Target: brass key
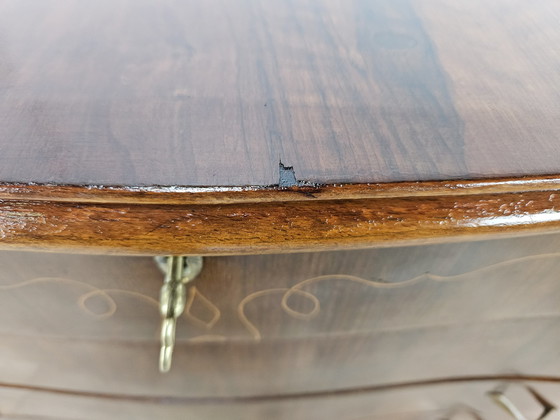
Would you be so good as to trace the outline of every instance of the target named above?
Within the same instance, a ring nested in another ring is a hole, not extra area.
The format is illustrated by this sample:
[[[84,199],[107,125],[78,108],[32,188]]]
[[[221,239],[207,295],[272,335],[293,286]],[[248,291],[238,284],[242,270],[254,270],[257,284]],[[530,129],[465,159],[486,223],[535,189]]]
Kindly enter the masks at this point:
[[[165,273],[164,283],[160,292],[160,311],[162,316],[161,339],[161,345],[159,363],[159,370],[163,373],[167,372],[171,369],[172,356],[175,343],[176,327],[177,319],[183,312],[185,308],[186,296],[186,288],[185,284],[190,282],[196,278],[202,269],[203,263],[202,257],[172,256],[155,258],[161,270]]]

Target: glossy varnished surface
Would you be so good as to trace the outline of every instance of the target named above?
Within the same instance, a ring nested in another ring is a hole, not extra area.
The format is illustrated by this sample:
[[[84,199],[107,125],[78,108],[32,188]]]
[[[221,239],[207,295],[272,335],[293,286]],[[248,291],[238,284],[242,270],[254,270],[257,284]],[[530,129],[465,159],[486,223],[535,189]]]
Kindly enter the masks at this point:
[[[560,44],[559,4],[556,0],[528,1],[503,0],[458,2],[450,0],[263,1],[255,0],[225,1],[119,0],[87,2],[75,0],[0,0],[0,178],[1,182],[126,185],[185,185],[189,186],[268,185],[306,181],[320,183],[442,180],[560,173],[558,157],[560,62],[556,46]],[[281,180],[279,161],[295,168]]]
[[[493,235],[518,235],[539,232],[554,232],[560,230],[560,194],[556,191],[539,191],[527,193],[516,193],[378,198],[346,200],[313,200],[266,203],[261,202],[195,205],[161,205],[121,203],[86,203],[35,201],[0,201],[0,248],[18,248],[41,250],[63,250],[75,252],[162,255],[177,254],[206,255],[246,254],[358,248],[464,240]]]
[[[185,418],[185,413],[199,419],[321,419],[344,420],[388,418],[445,418],[458,409],[479,412],[484,420],[502,419],[485,394],[510,379],[529,384],[560,406],[557,390],[547,391],[546,383],[558,381],[559,309],[560,288],[557,281],[560,235],[433,246],[361,251],[261,256],[207,258],[201,277],[190,287],[184,315],[180,318],[173,370],[164,376],[157,371],[159,313],[156,301],[162,277],[150,258],[14,253],[0,253],[0,411],[5,415],[42,415],[48,418],[97,419]],[[525,391],[515,388],[507,392],[532,420],[534,416]]]
[[[80,203],[156,204],[170,206],[181,204],[223,204],[309,201],[316,202],[316,208],[320,209],[323,201],[361,199],[397,199],[402,198],[419,199],[464,196],[474,196],[481,195],[516,194],[521,198],[521,194],[548,191],[553,194],[560,189],[560,177],[552,175],[515,178],[504,178],[477,180],[352,184],[338,184],[326,185],[314,184],[285,188],[275,186],[259,187],[214,187],[148,186],[144,187],[108,186],[85,186],[9,183],[0,185],[0,200],[15,201],[45,201],[55,203]]]

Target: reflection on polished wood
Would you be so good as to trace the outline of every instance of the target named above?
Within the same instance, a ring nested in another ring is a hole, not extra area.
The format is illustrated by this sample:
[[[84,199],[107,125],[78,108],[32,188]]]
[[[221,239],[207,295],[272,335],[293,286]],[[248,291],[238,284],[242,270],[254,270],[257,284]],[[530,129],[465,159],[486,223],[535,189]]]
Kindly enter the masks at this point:
[[[97,403],[108,418],[146,419],[159,413],[177,419],[179,410],[206,418],[212,414],[222,416],[230,409],[234,419],[287,418],[310,418],[320,404],[324,419],[382,418],[387,413],[419,415],[424,411],[440,416],[466,404],[486,419],[499,419],[499,410],[485,394],[503,382],[529,383],[555,405],[560,403],[546,388],[546,383],[560,379],[557,353],[560,290],[556,276],[560,259],[558,234],[502,240],[358,251],[206,258],[205,269],[189,291],[187,306],[178,328],[173,371],[162,377],[157,370],[159,314],[157,300],[162,275],[150,258],[42,254],[8,252],[0,255],[0,321],[2,376],[4,402],[0,401],[0,413],[33,415],[50,403],[61,418],[89,419],[84,407]],[[522,392],[518,397],[514,387],[506,395],[523,409],[536,410]],[[414,395],[390,406],[392,392]],[[493,382],[475,386],[476,392],[464,391],[477,380]],[[19,397],[31,401],[24,406],[12,405]]]

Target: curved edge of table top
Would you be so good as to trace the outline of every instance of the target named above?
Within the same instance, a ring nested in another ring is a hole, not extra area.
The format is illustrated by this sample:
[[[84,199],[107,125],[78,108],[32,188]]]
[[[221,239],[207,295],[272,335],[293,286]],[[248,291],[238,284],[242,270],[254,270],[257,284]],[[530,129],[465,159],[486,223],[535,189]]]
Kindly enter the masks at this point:
[[[249,254],[328,250],[408,245],[560,231],[560,176],[537,177],[439,182],[372,184],[273,186],[265,188],[243,187],[221,188],[157,187],[128,188],[124,187],[0,184],[0,248],[8,249],[149,255],[178,254],[205,255]]]
[[[57,202],[88,203],[148,204],[167,205],[207,204],[261,203],[304,201],[348,200],[361,199],[455,196],[486,194],[519,193],[560,190],[560,175],[543,175],[543,176],[461,180],[382,183],[320,184],[316,183],[296,182],[288,186],[277,185],[263,186],[224,186],[220,187],[176,186],[118,186],[96,185],[75,185],[24,183],[0,183],[0,200],[42,201]]]

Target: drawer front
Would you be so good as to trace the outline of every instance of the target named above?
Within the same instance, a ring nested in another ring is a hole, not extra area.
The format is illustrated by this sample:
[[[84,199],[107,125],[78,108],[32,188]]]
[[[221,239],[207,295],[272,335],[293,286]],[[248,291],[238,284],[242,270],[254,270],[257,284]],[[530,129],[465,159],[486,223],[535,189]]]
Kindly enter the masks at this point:
[[[102,397],[113,395],[138,398],[259,398],[297,395],[446,378],[519,374],[560,378],[557,349],[560,341],[560,286],[557,274],[560,263],[560,235],[465,243],[343,252],[206,258],[204,271],[188,291],[186,310],[179,322],[172,371],[162,376],[157,369],[160,318],[157,299],[163,277],[151,258],[5,252],[0,255],[0,381],[9,387],[13,385],[96,394]],[[11,412],[6,408],[0,400],[0,412]]]

